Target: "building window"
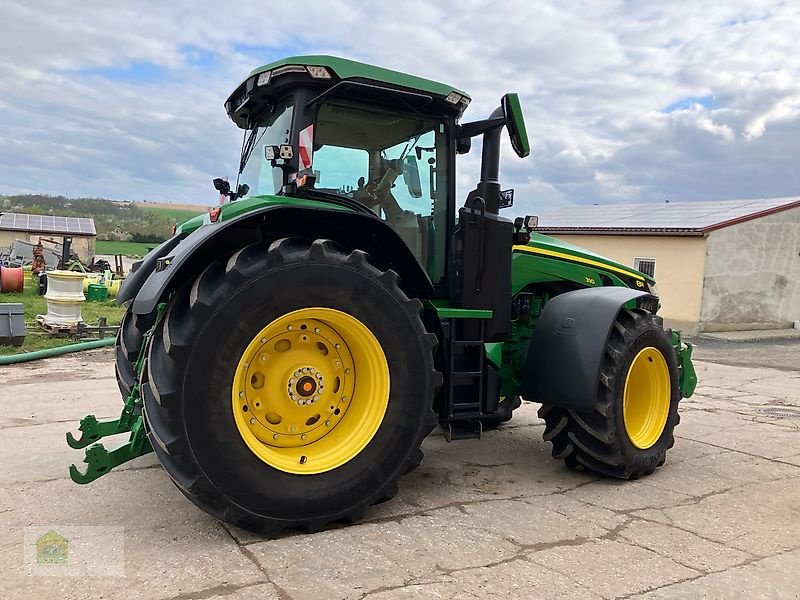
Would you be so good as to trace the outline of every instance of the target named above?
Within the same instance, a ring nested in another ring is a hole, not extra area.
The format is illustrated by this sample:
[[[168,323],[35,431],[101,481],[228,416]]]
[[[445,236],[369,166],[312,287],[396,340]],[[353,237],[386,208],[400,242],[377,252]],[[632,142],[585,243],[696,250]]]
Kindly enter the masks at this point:
[[[647,275],[654,278],[655,276],[656,259],[652,258],[634,257],[634,268]]]

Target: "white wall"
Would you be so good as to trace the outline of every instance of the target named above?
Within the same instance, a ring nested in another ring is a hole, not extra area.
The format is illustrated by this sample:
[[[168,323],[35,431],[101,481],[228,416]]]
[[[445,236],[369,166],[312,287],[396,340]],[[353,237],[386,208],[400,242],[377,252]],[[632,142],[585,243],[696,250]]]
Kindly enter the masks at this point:
[[[800,319],[800,207],[723,228],[710,233],[708,237],[706,263],[701,311],[701,322],[711,324],[754,323],[786,323]]]

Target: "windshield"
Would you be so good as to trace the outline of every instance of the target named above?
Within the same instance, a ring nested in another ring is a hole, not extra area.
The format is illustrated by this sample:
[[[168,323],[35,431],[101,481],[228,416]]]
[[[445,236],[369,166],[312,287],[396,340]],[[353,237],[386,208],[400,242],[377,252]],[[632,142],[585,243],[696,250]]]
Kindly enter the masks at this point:
[[[257,127],[246,133],[242,157],[244,165],[239,181],[250,186],[249,195],[274,194],[281,190],[283,179],[283,174],[280,168],[271,166],[270,162],[266,160],[265,147],[273,145],[289,144],[292,118],[292,103],[290,99],[278,104],[270,114],[260,121]]]
[[[316,177],[315,189],[356,199],[393,225],[426,270],[434,283],[441,281],[445,271],[445,249],[447,225],[447,139],[444,122],[412,115],[382,112],[364,107],[337,103],[326,103],[319,109],[314,134],[313,170]]]

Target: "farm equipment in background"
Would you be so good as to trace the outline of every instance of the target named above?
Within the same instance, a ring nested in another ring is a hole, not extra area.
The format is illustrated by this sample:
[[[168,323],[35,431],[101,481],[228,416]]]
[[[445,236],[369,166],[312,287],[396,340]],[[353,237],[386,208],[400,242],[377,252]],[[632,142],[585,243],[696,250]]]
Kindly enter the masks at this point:
[[[526,157],[530,149],[518,97],[507,93],[487,120],[459,123],[470,97],[452,86],[348,60],[321,56],[282,59],[253,71],[224,104],[229,117],[245,132],[237,185],[218,179],[213,186],[231,200],[177,227],[174,236],[150,252],[126,280],[117,301],[130,303],[119,333],[116,350],[117,380],[125,402],[119,419],[101,423],[91,415],[81,420],[81,439],[68,435],[69,446],[86,449],[87,471],[69,470],[74,481],[86,484],[124,462],[153,450],[178,489],[200,508],[226,522],[270,535],[287,527],[315,531],[334,521],[357,521],[369,506],[395,496],[399,478],[421,464],[423,441],[439,423],[447,440],[472,439],[510,419],[522,400],[538,402],[553,455],[571,467],[623,479],[648,475],[664,464],[678,420],[678,401],[692,394],[696,383],[689,346],[678,333],[663,330],[655,281],[639,271],[535,232],[535,217],[506,220],[499,211],[513,204],[513,192],[499,185],[501,133],[506,128],[516,155]],[[480,180],[459,209],[456,203],[456,156],[468,152],[475,136],[483,136]],[[97,440],[125,432],[129,442],[109,452]]]
[[[53,269],[58,268],[61,258],[60,248],[53,248],[47,247],[42,244],[40,239],[38,243],[34,243],[19,239],[15,239],[7,254],[3,259],[4,266],[25,266],[34,263],[34,251],[39,252],[38,248],[41,247],[41,257],[47,267]]]

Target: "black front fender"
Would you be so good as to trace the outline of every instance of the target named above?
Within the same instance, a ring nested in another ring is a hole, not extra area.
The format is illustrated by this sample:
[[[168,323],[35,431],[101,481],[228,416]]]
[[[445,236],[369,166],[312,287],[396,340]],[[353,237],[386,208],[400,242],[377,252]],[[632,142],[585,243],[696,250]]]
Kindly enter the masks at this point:
[[[535,328],[528,351],[522,385],[522,393],[526,400],[580,410],[591,410],[596,398],[601,363],[612,325],[622,307],[632,300],[649,295],[645,292],[621,287],[599,287],[578,290],[562,294],[549,301],[542,312]]]
[[[159,258],[165,257],[180,243],[184,236],[176,235],[161,244],[146,254],[142,261],[135,262],[131,274],[126,277],[119,290],[116,300],[117,304],[121,305],[135,297],[143,285],[155,268]]]
[[[121,302],[134,298],[132,310],[138,314],[146,314],[153,311],[160,300],[186,280],[195,276],[212,261],[254,242],[268,242],[281,237],[299,236],[309,239],[332,239],[349,249],[360,249],[368,253],[376,266],[384,270],[391,269],[397,272],[407,293],[420,298],[432,297],[433,288],[429,278],[411,251],[393,227],[376,216],[346,211],[283,205],[273,205],[249,212],[232,219],[202,226],[183,238],[173,238],[152,251],[120,292]]]

